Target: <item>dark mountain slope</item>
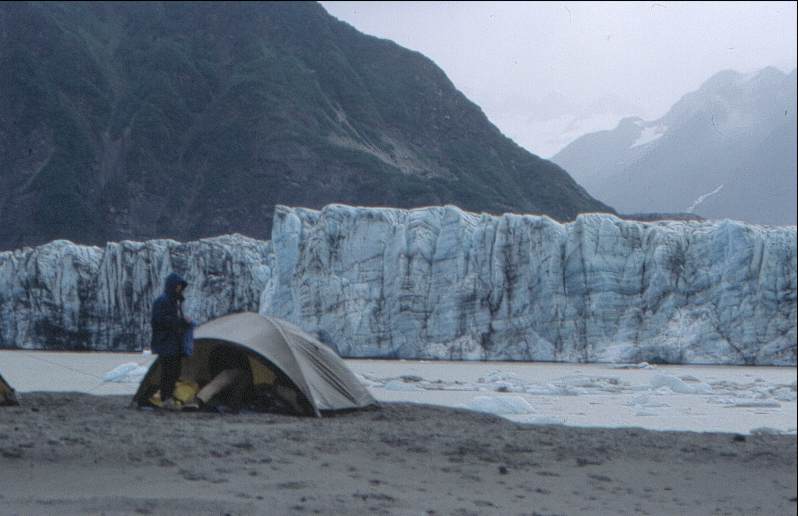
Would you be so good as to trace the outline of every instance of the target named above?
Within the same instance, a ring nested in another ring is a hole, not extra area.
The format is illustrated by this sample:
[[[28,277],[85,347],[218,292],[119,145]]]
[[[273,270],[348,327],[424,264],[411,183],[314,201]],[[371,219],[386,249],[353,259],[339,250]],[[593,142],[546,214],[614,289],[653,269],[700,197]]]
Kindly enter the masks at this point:
[[[37,244],[60,237],[83,243],[163,237],[189,239],[232,231],[267,239],[275,203],[316,207],[333,202],[404,207],[452,203],[469,210],[537,212],[565,221],[584,211],[613,211],[591,197],[558,166],[532,155],[501,134],[475,105],[463,96],[431,60],[391,42],[367,36],[330,16],[316,3],[34,3],[0,3],[0,227],[0,249]]]

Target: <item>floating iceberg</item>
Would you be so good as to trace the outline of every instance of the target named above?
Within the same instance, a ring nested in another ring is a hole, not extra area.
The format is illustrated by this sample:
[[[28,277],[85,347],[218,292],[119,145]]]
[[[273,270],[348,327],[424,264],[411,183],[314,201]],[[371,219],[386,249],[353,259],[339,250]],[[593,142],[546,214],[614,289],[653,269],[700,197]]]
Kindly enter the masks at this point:
[[[103,376],[103,381],[107,382],[126,383],[139,383],[146,374],[149,369],[149,366],[142,366],[135,362],[131,362],[122,364],[107,372]]]
[[[651,379],[650,384],[653,389],[657,389],[665,387],[676,393],[685,394],[708,394],[712,393],[712,388],[709,384],[701,383],[689,384],[678,377],[672,375],[658,374]]]
[[[506,415],[531,414],[536,412],[526,399],[518,396],[478,396],[465,406],[469,409],[482,412],[486,412],[498,415]]]

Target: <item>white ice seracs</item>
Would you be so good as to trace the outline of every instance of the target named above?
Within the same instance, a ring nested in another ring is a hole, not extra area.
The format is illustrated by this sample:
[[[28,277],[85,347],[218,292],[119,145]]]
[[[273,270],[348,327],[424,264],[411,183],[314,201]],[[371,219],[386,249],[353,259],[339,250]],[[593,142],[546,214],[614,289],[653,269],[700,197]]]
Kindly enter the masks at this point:
[[[271,275],[271,251],[269,243],[234,234],[186,243],[164,240],[110,243],[104,248],[81,246],[61,239],[42,246],[0,253],[0,348],[49,349],[71,349],[128,351],[141,350],[150,345],[150,314],[152,301],[161,293],[165,277],[175,270],[188,279],[185,308],[186,314],[199,322],[232,312],[258,309],[258,300],[267,280]]]
[[[331,205],[320,211],[278,206],[274,218],[273,238],[275,269],[261,297],[261,312],[285,318],[315,333],[345,356],[431,359],[575,361],[795,365],[796,353],[796,228],[749,225],[727,220],[715,222],[634,222],[603,214],[580,215],[573,223],[560,224],[545,216],[507,214],[500,216],[468,213],[452,206],[405,210]]]
[[[634,222],[603,214],[582,214],[573,223],[561,224],[545,216],[473,214],[451,206],[407,210],[330,205],[321,211],[277,206],[271,243],[234,235],[181,244],[170,240],[110,243],[104,249],[57,241],[39,247],[0,253],[0,348],[139,350],[149,344],[149,312],[167,274],[174,270],[188,278],[186,312],[198,322],[236,311],[255,310],[289,320],[316,335],[346,357],[647,363],[796,365],[796,228],[749,225],[726,220],[717,222]],[[505,380],[504,391],[518,390],[512,380]],[[580,386],[555,386],[577,393]]]

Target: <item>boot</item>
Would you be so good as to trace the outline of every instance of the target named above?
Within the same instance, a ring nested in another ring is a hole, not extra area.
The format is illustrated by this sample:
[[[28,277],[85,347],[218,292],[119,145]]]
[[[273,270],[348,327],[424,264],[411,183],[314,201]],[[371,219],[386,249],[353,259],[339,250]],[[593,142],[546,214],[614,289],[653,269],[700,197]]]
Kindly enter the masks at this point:
[[[168,399],[162,403],[161,408],[166,410],[177,411],[181,410],[181,408],[179,402],[173,398]]]

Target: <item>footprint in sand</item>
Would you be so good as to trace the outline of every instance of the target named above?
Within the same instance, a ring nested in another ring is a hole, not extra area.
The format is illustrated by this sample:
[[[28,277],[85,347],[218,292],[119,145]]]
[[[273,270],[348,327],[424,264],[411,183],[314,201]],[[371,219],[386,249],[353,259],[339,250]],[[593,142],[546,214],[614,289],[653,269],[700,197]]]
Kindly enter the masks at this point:
[[[291,481],[293,482],[286,482],[277,484],[277,488],[295,490],[304,489],[311,486],[307,483],[303,482],[297,482]]]
[[[364,501],[370,500],[374,501],[393,502],[397,500],[393,497],[383,493],[361,493],[357,492],[352,495],[353,497],[362,499]]]
[[[542,470],[544,471],[539,471],[535,473],[539,476],[548,477],[560,477],[560,474],[553,472]]]
[[[199,473],[183,469],[181,469],[177,472],[185,479],[191,481],[195,481],[206,480],[205,476]]]
[[[13,448],[0,448],[0,454],[3,458],[12,459],[17,459],[22,458],[23,454],[22,450]]]

